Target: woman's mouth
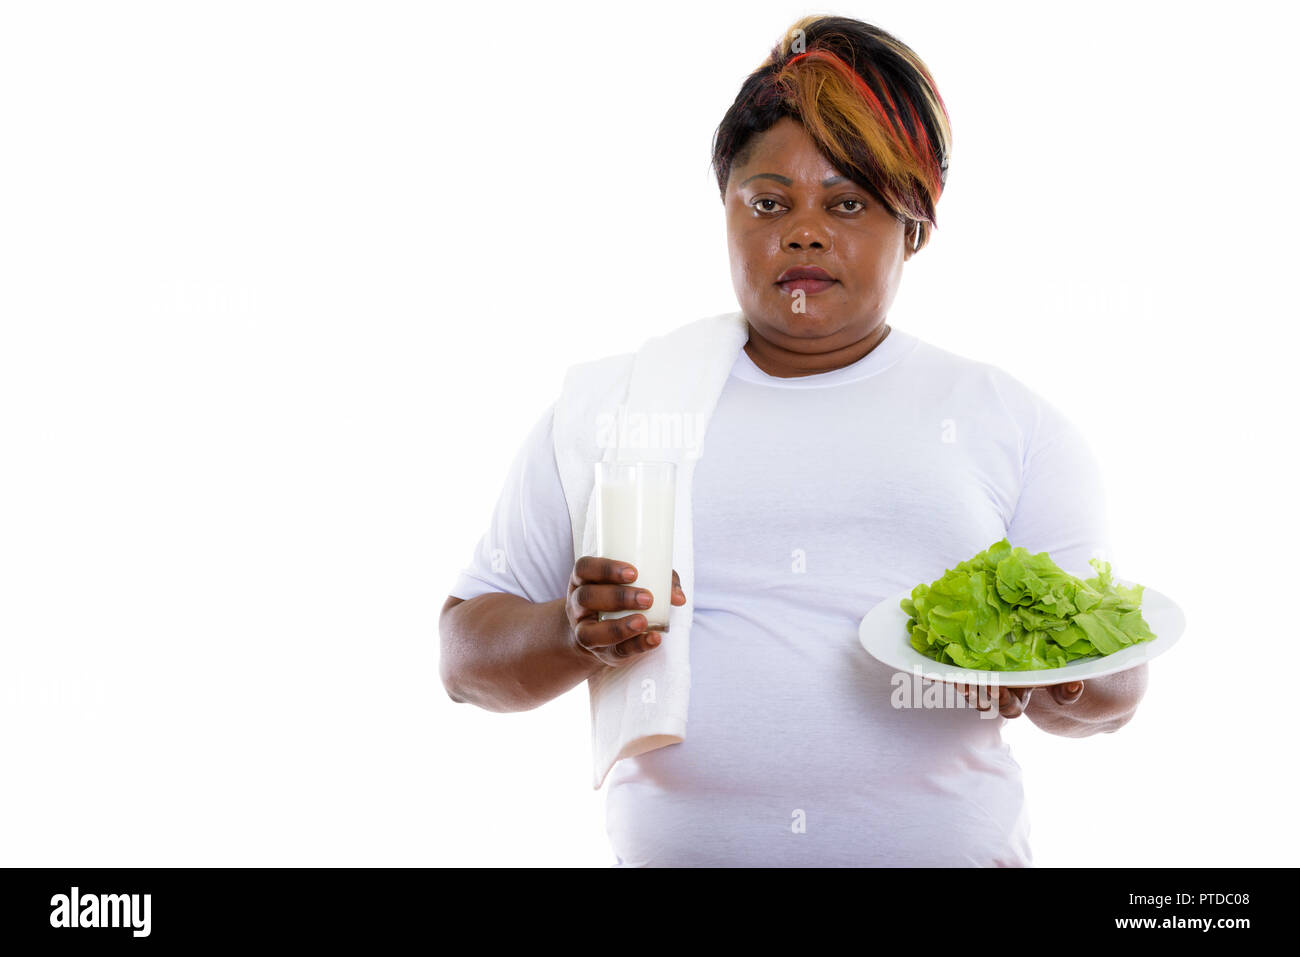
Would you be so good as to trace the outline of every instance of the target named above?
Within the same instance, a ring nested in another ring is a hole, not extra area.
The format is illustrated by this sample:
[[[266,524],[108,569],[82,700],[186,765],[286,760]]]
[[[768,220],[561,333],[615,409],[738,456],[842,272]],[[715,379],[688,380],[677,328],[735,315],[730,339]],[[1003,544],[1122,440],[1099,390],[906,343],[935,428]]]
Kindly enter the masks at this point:
[[[823,291],[836,284],[837,280],[811,279],[804,278],[785,281],[777,284],[780,289],[787,295],[793,295],[796,290],[801,290],[807,295],[815,294]]]
[[[795,291],[801,291],[808,295],[819,293],[831,287],[838,281],[823,268],[812,266],[795,266],[786,270],[778,277],[777,284],[784,294],[793,295]]]

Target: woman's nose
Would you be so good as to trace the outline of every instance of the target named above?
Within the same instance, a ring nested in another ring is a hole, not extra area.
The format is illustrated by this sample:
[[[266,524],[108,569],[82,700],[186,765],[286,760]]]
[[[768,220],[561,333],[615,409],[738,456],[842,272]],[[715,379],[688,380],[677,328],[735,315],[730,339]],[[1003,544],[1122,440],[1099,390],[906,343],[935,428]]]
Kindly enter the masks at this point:
[[[790,249],[811,248],[824,248],[829,245],[829,237],[825,229],[810,215],[806,214],[789,222],[784,242],[786,248]]]

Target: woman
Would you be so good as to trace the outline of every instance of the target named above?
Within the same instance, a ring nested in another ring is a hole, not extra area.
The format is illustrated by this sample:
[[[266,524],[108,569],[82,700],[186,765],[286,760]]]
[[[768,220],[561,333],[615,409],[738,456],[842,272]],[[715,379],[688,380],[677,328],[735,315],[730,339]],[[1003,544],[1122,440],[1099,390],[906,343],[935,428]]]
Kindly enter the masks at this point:
[[[992,721],[971,708],[902,708],[890,699],[892,673],[858,646],[856,625],[871,606],[966,559],[1004,536],[1078,574],[1107,546],[1104,487],[1087,443],[1057,409],[1000,369],[941,350],[885,321],[907,261],[927,245],[946,174],[950,135],[945,108],[927,68],[906,45],[873,26],[838,16],[799,20],[745,84],[715,136],[714,163],[726,213],[733,278],[745,334],[710,412],[702,458],[694,470],[689,730],[678,742],[622,757],[610,772],[606,822],[619,865],[1028,865],[1031,861],[1019,767],[1000,737],[1003,722],[1023,714],[1046,732],[1071,737],[1116,730],[1132,716],[1145,688],[1145,668],[1082,684],[1001,693]],[[628,563],[575,554],[581,507],[560,475],[554,406],[539,420],[513,468],[490,529],[443,609],[441,670],[449,695],[494,711],[524,710],[667,649],[678,633],[649,631],[641,614],[600,622],[599,612],[649,606]],[[673,605],[688,603],[675,570]],[[628,358],[614,357],[597,368],[622,369]]]

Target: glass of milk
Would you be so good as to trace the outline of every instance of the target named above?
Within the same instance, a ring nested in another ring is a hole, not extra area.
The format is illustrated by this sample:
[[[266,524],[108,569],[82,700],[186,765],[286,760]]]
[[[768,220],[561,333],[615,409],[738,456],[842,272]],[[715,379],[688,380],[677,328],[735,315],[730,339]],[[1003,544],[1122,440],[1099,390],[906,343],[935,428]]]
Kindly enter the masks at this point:
[[[598,496],[596,539],[596,556],[632,563],[638,572],[632,586],[648,589],[653,594],[653,604],[647,609],[633,609],[600,613],[601,620],[642,613],[647,619],[647,630],[667,631],[671,607],[674,512],[676,484],[675,463],[662,461],[597,462],[595,491]]]

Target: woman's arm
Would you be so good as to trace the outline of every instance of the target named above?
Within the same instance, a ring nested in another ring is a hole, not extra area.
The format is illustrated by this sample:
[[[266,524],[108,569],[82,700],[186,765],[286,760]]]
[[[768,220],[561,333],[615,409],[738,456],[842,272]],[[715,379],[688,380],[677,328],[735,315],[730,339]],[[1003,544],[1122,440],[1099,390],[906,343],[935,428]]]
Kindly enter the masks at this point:
[[[453,701],[469,703],[493,712],[516,712],[534,709],[573,688],[605,665],[576,644],[566,615],[565,598],[539,604],[508,593],[487,593],[465,601],[451,596],[441,612],[439,624],[441,643],[440,675],[444,686]]]
[[[1083,737],[1116,731],[1133,717],[1148,685],[1148,664],[1144,664],[1124,672],[1085,681],[1082,696],[1071,704],[1060,705],[1044,688],[1031,694],[1024,713],[1035,725],[1049,733],[1066,737]]]

